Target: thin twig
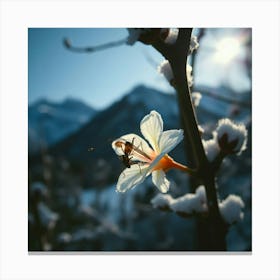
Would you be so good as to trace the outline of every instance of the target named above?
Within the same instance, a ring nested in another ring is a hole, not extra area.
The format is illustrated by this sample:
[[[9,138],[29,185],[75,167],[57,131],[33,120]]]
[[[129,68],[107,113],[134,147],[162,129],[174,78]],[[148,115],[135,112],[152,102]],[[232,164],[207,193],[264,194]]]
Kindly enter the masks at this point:
[[[203,94],[201,95],[206,95],[213,98],[220,100],[224,102],[232,104],[236,104],[246,108],[251,109],[251,105],[250,103],[239,100],[234,99],[229,97],[222,96],[213,92],[212,91],[198,88],[196,88],[192,91],[197,91],[201,93]]]
[[[64,46],[71,51],[81,53],[92,53],[94,52],[103,50],[123,45],[126,43],[127,39],[124,39],[107,43],[101,45],[86,47],[79,47],[73,46],[70,40],[66,38],[63,41]]]

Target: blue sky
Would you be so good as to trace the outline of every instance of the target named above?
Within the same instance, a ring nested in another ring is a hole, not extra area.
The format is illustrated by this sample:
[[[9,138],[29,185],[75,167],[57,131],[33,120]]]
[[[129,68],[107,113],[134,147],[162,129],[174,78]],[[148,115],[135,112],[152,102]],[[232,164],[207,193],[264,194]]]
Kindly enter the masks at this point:
[[[79,98],[86,101],[95,107],[101,108],[108,105],[137,84],[143,83],[166,91],[170,90],[168,84],[156,71],[156,64],[152,65],[149,61],[148,57],[152,57],[157,63],[161,62],[162,56],[155,51],[149,46],[144,46],[139,43],[132,47],[126,45],[90,54],[73,53],[63,47],[62,41],[64,37],[70,38],[73,44],[81,46],[90,46],[121,39],[127,37],[127,29],[59,29],[29,29],[29,104],[43,96],[53,100],[61,100],[68,96]]]
[[[65,37],[69,38],[74,46],[93,46],[125,38],[128,34],[126,29],[116,28],[105,29],[69,28],[30,28],[28,34],[28,99],[30,104],[41,98],[45,98],[55,101],[60,101],[68,97],[78,98],[86,102],[95,108],[102,109],[118,99],[138,84],[144,84],[167,92],[172,91],[169,85],[162,76],[157,73],[157,66],[164,58],[151,47],[138,42],[133,46],[124,45],[90,54],[82,53],[74,53],[64,48],[62,41]],[[215,87],[224,82],[234,80],[228,83],[238,85],[237,90],[242,90],[248,86],[248,82],[237,63],[228,65],[223,65],[212,60],[209,50],[205,45],[215,47],[216,41],[223,37],[241,32],[237,29],[223,29],[218,32],[207,33],[199,49],[196,72],[201,74],[195,76],[197,83]],[[225,68],[228,72],[225,77]]]

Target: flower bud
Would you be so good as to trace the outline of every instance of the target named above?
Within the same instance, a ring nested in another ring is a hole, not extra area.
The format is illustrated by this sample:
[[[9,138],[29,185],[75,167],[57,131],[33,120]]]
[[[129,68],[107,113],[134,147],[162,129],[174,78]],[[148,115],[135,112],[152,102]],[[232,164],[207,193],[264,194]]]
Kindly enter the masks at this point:
[[[174,80],[174,77],[172,69],[170,64],[168,60],[164,60],[158,67],[158,72],[162,74],[169,82],[172,86],[176,86],[176,84]],[[193,83],[192,68],[193,67],[188,64],[186,66],[186,73],[189,87],[192,87]]]
[[[242,210],[245,206],[244,202],[243,201],[239,196],[231,194],[226,199],[219,203],[219,207],[220,211],[222,217],[226,223],[231,224],[238,222],[239,222],[244,218],[244,214]]]
[[[247,130],[244,124],[236,124],[231,121],[232,120],[227,119],[223,119],[218,122],[218,126],[216,130],[217,134],[218,143],[222,152],[226,154],[235,154],[235,153],[239,155],[246,149],[247,139]]]
[[[217,156],[219,155],[220,151],[219,145],[217,144],[217,140],[214,136],[214,138],[207,140],[202,140],[202,142],[207,158],[210,162],[214,161]]]

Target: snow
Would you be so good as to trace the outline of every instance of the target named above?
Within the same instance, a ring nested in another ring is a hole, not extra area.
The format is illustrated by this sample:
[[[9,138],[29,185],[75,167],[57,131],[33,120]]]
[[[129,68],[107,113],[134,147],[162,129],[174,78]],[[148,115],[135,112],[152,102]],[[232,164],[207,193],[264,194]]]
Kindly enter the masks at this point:
[[[187,78],[189,87],[192,87],[193,83],[192,68],[192,66],[188,64],[187,63],[186,68]]]
[[[205,187],[201,185],[197,189],[195,194],[191,193],[188,193],[183,196],[178,198],[174,200],[170,206],[171,209],[176,212],[181,213],[191,214],[196,212],[197,213],[204,213],[208,211],[206,200],[206,196]]]
[[[177,28],[171,28],[170,27],[169,32],[167,36],[164,41],[167,44],[174,44],[176,43],[179,31]]]
[[[196,36],[192,36],[191,39],[190,43],[189,54],[193,53],[193,51],[197,50],[199,46],[199,44]]]
[[[195,107],[198,107],[201,99],[202,97],[201,93],[199,92],[192,92],[191,96],[192,94],[192,97],[193,103]]]
[[[53,102],[46,100],[41,100],[28,107],[28,129],[29,153],[35,153],[40,150],[42,143],[47,146],[54,143],[71,134],[96,115],[96,110],[78,100],[68,98],[61,102]]]
[[[220,151],[219,145],[218,145],[216,137],[213,138],[208,140],[202,140],[202,144],[203,144],[206,155],[209,161],[212,162],[218,155]]]
[[[168,60],[164,60],[158,67],[158,72],[163,75],[170,83],[174,79],[173,72],[170,64]],[[193,83],[192,68],[192,66],[188,64],[186,66],[186,73],[189,87],[192,87]]]
[[[247,130],[244,124],[240,123],[241,124],[235,124],[234,122],[227,118],[219,120],[218,125],[216,130],[219,141],[223,136],[227,135],[227,145],[230,145],[230,142],[238,140],[237,144],[233,147],[229,148],[239,155],[246,149],[247,141]]]
[[[172,69],[168,60],[164,60],[158,67],[158,72],[164,75],[165,78],[170,82],[172,81],[174,77],[173,74]]]
[[[230,224],[241,221],[243,219],[244,215],[243,211],[242,213],[242,208],[246,207],[243,201],[239,196],[231,194],[223,201],[219,203],[219,207],[221,215],[225,221],[229,224]]]
[[[208,211],[206,194],[205,187],[202,185],[197,188],[195,193],[188,193],[176,199],[175,199],[168,195],[159,194],[151,200],[151,202],[154,208],[169,208],[175,212],[189,215],[195,213],[205,213]],[[241,211],[245,206],[244,202],[239,196],[231,194],[226,199],[219,203],[219,207],[222,218],[224,219],[227,224],[232,224],[236,222],[240,222],[243,218],[245,214]]]
[[[171,195],[167,194],[163,194],[159,193],[151,200],[151,202],[154,208],[169,208],[170,204],[172,204],[174,200]]]
[[[200,134],[201,135],[205,133],[205,130],[202,126],[198,125],[198,129]]]
[[[147,113],[152,110],[156,110],[156,111],[160,112],[164,119],[170,122],[174,123],[174,119],[178,114],[178,108],[176,98],[177,97],[173,94],[166,93],[143,86],[136,86],[126,97],[126,103],[122,106],[133,107],[137,106],[139,108],[133,114],[140,117],[136,117],[140,120],[139,121],[143,118],[143,111]],[[118,116],[115,116],[115,120],[121,117],[122,113],[120,112]],[[124,109],[123,114],[128,114]],[[168,103],[168,106],[165,105]]]

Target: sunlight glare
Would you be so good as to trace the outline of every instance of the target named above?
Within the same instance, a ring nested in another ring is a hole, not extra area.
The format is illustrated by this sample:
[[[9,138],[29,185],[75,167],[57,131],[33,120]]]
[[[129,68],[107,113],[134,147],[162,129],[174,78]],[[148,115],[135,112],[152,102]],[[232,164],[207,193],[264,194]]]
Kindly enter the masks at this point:
[[[236,38],[230,37],[226,37],[228,38],[224,38],[217,42],[216,46],[215,47],[214,59],[219,63],[223,64],[227,64],[234,60],[236,58],[240,51],[241,47],[241,42]]]

